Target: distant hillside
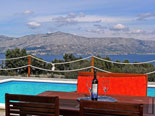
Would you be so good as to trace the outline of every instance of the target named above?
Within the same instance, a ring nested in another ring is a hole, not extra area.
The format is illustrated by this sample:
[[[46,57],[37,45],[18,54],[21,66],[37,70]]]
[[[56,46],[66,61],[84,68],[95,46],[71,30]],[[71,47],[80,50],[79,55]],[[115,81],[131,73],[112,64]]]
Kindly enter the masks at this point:
[[[115,38],[114,37],[102,38],[89,38],[70,34],[61,32],[54,32],[56,33],[44,34],[28,35],[23,37],[17,38],[8,37],[4,36],[0,36],[0,53],[4,53],[7,49],[20,48],[26,48],[29,53],[38,54],[49,54],[58,55],[66,53],[71,53],[85,55],[92,54],[96,55],[111,54],[155,54],[155,41],[137,40],[138,39],[128,38],[123,38],[119,37]]]

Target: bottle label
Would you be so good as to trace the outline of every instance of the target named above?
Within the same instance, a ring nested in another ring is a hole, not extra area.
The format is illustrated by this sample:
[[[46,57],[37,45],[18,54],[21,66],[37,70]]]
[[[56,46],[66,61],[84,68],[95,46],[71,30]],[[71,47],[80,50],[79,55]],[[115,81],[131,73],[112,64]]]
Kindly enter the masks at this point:
[[[92,90],[92,96],[93,98],[97,98],[98,97],[97,92],[98,88],[98,84],[93,84],[92,87],[93,85]]]

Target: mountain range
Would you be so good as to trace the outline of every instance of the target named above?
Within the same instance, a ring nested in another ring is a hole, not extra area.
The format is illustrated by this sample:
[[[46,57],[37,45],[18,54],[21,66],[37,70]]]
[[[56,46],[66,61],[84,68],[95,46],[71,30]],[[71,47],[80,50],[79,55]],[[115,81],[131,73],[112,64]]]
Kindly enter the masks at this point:
[[[20,48],[20,49],[24,48],[30,53],[35,54],[33,55],[39,54],[43,54],[41,55],[48,54],[57,55],[61,55],[65,53],[71,53],[79,55],[102,55],[125,54],[155,54],[155,41],[151,40],[140,40],[132,38],[115,37],[111,37],[95,38],[96,37],[91,38],[79,36],[67,33],[59,32],[53,32],[55,33],[38,34],[28,35],[21,37],[16,38],[14,37],[9,37],[1,35],[0,38],[0,53],[4,53],[9,49]]]

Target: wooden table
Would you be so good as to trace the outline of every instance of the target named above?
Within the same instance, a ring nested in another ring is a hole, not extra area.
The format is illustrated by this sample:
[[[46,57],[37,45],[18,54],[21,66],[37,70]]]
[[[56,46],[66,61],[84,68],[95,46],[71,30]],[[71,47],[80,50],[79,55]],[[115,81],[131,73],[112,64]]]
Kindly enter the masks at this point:
[[[60,102],[59,101],[60,107],[59,105],[60,110],[60,114],[64,116],[78,116],[79,112],[79,101],[78,103],[77,98],[81,97],[85,97],[89,95],[87,94],[72,92],[63,92],[51,91],[48,91],[44,92],[38,95],[43,96],[59,96]],[[112,95],[110,96],[118,100],[118,102],[125,103],[137,103],[144,104],[144,116],[155,116],[155,98],[151,97],[147,97],[131,96],[124,96]]]

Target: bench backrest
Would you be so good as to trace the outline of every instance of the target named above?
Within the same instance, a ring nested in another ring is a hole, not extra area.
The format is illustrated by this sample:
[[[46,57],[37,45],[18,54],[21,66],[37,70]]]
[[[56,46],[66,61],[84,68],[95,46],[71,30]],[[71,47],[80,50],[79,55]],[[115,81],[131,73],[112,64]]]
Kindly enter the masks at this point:
[[[5,96],[5,100],[6,116],[13,116],[11,115],[20,116],[25,116],[29,115],[42,116],[59,116],[59,98],[57,97],[51,97],[41,96],[25,95],[6,94]]]
[[[148,76],[144,74],[135,74],[117,73],[104,73],[98,72],[97,75],[98,82],[99,86],[98,91],[99,94],[103,94],[104,93],[102,87],[102,81],[108,79],[110,81],[109,86],[109,91],[108,89],[107,94],[112,95],[121,95],[138,96],[147,96],[147,88]],[[77,93],[89,93],[87,86],[87,81],[93,79],[93,73],[89,72],[79,72],[78,78],[77,89]]]
[[[143,105],[141,104],[132,104],[111,102],[106,102],[94,101],[80,100],[80,116],[143,116]]]

